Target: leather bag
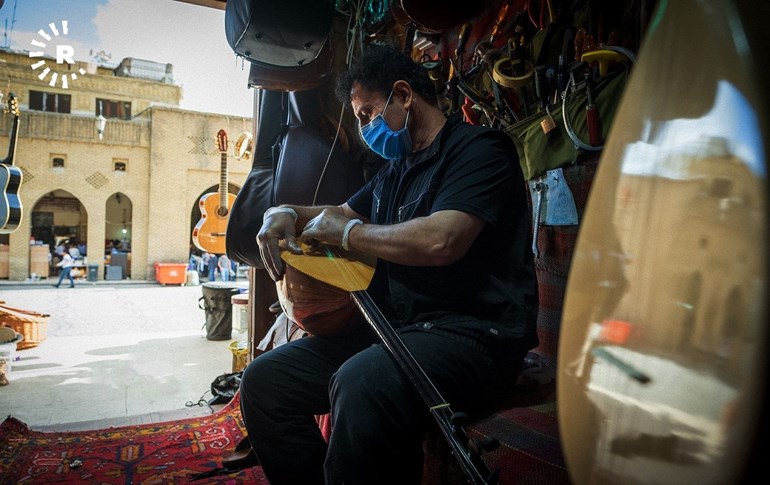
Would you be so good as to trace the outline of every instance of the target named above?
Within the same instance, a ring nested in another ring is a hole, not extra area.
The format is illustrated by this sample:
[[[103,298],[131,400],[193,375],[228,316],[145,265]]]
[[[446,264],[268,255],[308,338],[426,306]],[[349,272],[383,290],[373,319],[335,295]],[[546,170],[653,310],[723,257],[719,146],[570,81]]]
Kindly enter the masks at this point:
[[[577,161],[578,149],[568,134],[563,119],[563,102],[549,112],[556,127],[545,135],[541,122],[549,115],[543,110],[505,129],[506,133],[512,138],[517,148],[520,164],[526,181],[542,175],[549,171]],[[597,81],[594,88],[596,105],[601,117],[602,138],[606,139],[624,90],[629,71],[624,68],[611,73]],[[588,140],[588,129],[584,114],[586,107],[586,92],[582,90],[571,95],[567,113],[574,134],[583,140]]]
[[[335,5],[334,0],[285,0],[277,1],[255,0],[229,0],[226,5],[225,16],[225,32],[228,43],[236,54],[250,62],[249,86],[278,91],[299,91],[319,86],[330,76],[333,58],[329,36],[331,30]]]
[[[332,76],[334,58],[331,42],[326,42],[317,58],[311,62],[302,65],[286,67],[269,65],[253,61],[250,67],[248,82],[248,88],[268,89],[272,91],[292,92],[305,91],[320,87]]]
[[[298,93],[264,91],[260,105],[253,166],[232,207],[226,234],[227,255],[232,260],[258,268],[264,268],[255,238],[262,225],[263,214],[269,207],[282,204],[307,205],[337,205],[342,203],[365,183],[362,165],[344,149],[339,141],[333,145],[333,136],[323,132],[322,128],[334,129],[323,116],[317,89]]]

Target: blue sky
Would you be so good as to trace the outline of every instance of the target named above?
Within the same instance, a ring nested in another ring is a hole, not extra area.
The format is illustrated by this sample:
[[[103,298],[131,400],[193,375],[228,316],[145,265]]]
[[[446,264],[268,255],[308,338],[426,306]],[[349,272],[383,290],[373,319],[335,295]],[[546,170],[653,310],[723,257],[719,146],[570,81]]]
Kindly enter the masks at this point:
[[[227,43],[224,31],[224,11],[170,0],[5,0],[0,12],[1,43],[5,47],[28,51],[40,50],[31,44],[40,29],[48,31],[50,22],[60,26],[63,19],[68,22],[68,34],[56,39],[73,47],[76,60],[88,61],[93,59],[92,53],[103,52],[111,56],[106,62],[116,66],[124,57],[133,57],[157,62],[173,64],[175,83],[183,87],[182,109],[251,117],[253,94],[247,87],[248,65],[237,59]],[[53,51],[46,50],[46,54],[54,55]]]

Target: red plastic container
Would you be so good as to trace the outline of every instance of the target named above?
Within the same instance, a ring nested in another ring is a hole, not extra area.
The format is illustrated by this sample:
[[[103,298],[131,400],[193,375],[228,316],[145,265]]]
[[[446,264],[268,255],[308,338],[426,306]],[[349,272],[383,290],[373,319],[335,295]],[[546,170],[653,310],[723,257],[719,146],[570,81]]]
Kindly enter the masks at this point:
[[[156,281],[162,285],[173,284],[184,285],[186,282],[186,265],[182,263],[155,263],[155,267]]]

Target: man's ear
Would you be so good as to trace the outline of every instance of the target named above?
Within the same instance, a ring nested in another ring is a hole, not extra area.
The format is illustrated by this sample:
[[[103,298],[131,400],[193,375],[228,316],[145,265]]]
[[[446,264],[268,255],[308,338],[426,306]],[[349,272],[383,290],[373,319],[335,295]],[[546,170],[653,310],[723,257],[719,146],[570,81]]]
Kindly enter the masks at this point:
[[[414,93],[411,87],[407,81],[403,80],[399,80],[394,83],[393,88],[393,95],[397,97],[401,100],[404,105],[406,110],[410,109],[412,104],[414,101]]]

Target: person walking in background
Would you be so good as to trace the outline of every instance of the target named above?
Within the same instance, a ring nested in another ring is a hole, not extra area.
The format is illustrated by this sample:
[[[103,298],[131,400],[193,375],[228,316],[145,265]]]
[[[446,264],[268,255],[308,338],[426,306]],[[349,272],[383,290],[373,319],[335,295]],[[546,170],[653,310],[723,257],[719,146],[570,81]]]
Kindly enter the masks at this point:
[[[209,276],[208,278],[210,282],[216,281],[216,274],[218,263],[218,259],[217,255],[212,253],[209,258],[208,263],[208,270]]]
[[[230,275],[230,281],[236,281],[239,267],[239,265],[235,260],[231,260],[231,264],[230,266],[231,270]]]
[[[65,249],[65,243],[61,242],[56,246],[54,251],[56,256],[61,260],[61,258],[66,250]]]
[[[200,266],[200,261],[201,257],[195,253],[195,248],[194,250],[191,244],[190,254],[187,269],[189,270],[198,271]]]
[[[208,265],[210,257],[210,253],[204,251],[202,254],[200,259],[198,263],[198,268],[199,276],[204,277],[208,270]]]
[[[71,274],[72,268],[75,262],[73,257],[69,254],[69,244],[65,245],[65,246],[61,261],[56,265],[61,268],[58,281],[54,286],[57,288],[59,288],[62,282],[65,277],[69,279],[70,283],[70,288],[74,288],[74,280]]]
[[[220,275],[222,281],[226,282],[230,280],[230,272],[231,268],[230,267],[231,263],[229,259],[226,254],[222,254],[218,259],[217,267],[218,267]]]
[[[111,242],[112,246],[110,250],[110,254],[112,255],[119,254],[120,252],[119,248],[120,242],[118,239],[113,239]]]
[[[71,241],[71,242],[67,244],[68,250],[69,251],[67,251],[74,260],[82,259],[82,255],[78,247],[77,242],[73,241]]]

